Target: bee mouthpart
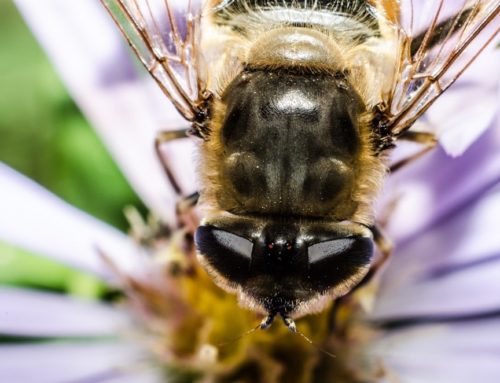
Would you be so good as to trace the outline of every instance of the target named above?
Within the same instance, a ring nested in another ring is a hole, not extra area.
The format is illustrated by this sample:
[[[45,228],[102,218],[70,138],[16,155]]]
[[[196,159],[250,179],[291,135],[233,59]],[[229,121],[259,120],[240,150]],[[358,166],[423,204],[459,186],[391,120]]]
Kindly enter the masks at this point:
[[[282,317],[283,322],[290,331],[295,333],[297,332],[297,328],[294,320],[289,317],[285,316],[284,314],[280,313],[281,319]],[[277,314],[270,314],[263,319],[259,326],[261,330],[265,330],[269,328],[272,324],[276,315]]]
[[[269,328],[272,324],[274,320],[276,314],[270,314],[263,319],[260,325],[260,329],[263,330],[265,330]]]
[[[282,319],[284,323],[290,331],[295,333],[297,332],[297,328],[294,320],[281,314]]]

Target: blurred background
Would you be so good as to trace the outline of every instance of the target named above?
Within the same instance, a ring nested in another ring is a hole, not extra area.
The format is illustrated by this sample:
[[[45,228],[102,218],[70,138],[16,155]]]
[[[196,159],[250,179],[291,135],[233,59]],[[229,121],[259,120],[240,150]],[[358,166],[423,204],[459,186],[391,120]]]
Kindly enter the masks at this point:
[[[72,100],[48,59],[34,38],[11,0],[0,0],[0,161],[39,183],[69,203],[124,231],[128,228],[123,213],[123,206],[132,205],[144,212],[145,209],[89,124]],[[106,294],[103,285],[95,279],[49,260],[26,252],[0,241],[0,284],[30,287],[65,292],[82,296],[93,296]]]

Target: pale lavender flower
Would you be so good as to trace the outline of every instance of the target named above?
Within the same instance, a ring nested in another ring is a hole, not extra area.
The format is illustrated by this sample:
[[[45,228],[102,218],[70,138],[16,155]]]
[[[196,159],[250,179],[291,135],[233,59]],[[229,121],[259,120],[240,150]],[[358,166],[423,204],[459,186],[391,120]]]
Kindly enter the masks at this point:
[[[396,243],[396,251],[381,280],[380,289],[368,319],[383,324],[387,331],[371,345],[370,352],[404,383],[460,383],[474,380],[486,383],[499,381],[500,375],[500,218],[500,122],[498,118],[498,53],[491,47],[464,76],[429,112],[421,122],[424,128],[431,128],[440,135],[442,148],[391,178],[384,189],[381,209],[398,195],[399,199],[387,230]],[[53,0],[36,1],[16,0],[17,4],[61,75],[72,95],[99,133],[136,190],[146,203],[167,222],[173,222],[174,193],[168,188],[152,150],[152,143],[156,130],[179,127],[182,121],[149,78],[140,73],[109,19],[97,2]],[[143,363],[144,352],[138,344],[118,338],[131,325],[126,315],[118,309],[50,294],[9,288],[0,288],[0,333],[38,337],[105,337],[105,341],[86,343],[0,345],[0,381],[17,382],[146,382],[161,379]],[[112,257],[114,262],[127,272],[141,272],[141,250],[124,235],[73,208],[2,164],[0,168],[0,239],[10,242],[96,274],[113,284],[113,277],[95,250],[97,246]],[[192,148],[187,144],[168,153],[178,164],[177,171],[186,190],[194,189],[193,166],[190,160]]]

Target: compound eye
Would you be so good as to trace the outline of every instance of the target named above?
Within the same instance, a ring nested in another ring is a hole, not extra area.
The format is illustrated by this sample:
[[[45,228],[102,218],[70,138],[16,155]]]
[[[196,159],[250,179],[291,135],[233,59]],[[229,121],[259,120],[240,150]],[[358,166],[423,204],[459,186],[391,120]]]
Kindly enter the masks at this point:
[[[222,276],[232,282],[242,284],[248,276],[250,267],[253,248],[253,243],[245,238],[224,230],[219,229],[213,226],[200,226],[197,230],[195,236],[195,241],[199,252],[212,268],[213,268]]]
[[[373,242],[371,238],[363,237],[349,237],[325,241],[309,246],[308,251],[309,276],[318,289],[324,291],[339,286],[344,290],[348,290],[361,281],[362,277],[366,274],[373,255]]]

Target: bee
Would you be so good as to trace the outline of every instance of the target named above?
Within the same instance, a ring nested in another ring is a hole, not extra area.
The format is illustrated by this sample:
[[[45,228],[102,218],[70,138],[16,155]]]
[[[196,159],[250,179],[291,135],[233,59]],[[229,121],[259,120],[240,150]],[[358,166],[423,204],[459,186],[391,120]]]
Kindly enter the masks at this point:
[[[368,281],[390,256],[390,246],[377,223],[373,206],[385,177],[432,149],[438,141],[432,133],[416,132],[411,129],[415,122],[458,78],[496,35],[499,30],[490,28],[498,19],[500,4],[499,0],[475,0],[453,3],[445,16],[445,0],[435,0],[425,29],[417,30],[418,4],[392,0],[207,0],[200,9],[190,1],[184,3],[185,13],[176,12],[170,0],[101,0],[142,62],[168,98],[188,123],[190,128],[159,133],[156,147],[173,188],[181,195],[182,191],[165,158],[161,158],[160,146],[166,142],[189,135],[197,139],[199,192],[180,199],[177,208],[182,215],[198,204],[202,212],[201,224],[193,229],[198,258],[217,284],[226,290],[237,294],[242,305],[265,315],[260,328],[268,328],[277,315],[295,332],[295,319],[309,313],[322,311],[330,301],[344,296]],[[396,163],[390,163],[390,152],[402,139],[423,145],[421,151]]]

